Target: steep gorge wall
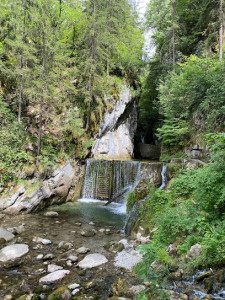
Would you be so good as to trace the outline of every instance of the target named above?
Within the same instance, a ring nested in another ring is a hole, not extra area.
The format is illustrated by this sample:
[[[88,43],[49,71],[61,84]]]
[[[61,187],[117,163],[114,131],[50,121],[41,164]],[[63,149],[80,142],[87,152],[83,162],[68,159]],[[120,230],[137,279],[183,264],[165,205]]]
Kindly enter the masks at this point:
[[[105,114],[104,119],[101,125],[94,145],[92,149],[92,157],[95,159],[109,159],[128,160],[133,157],[134,146],[133,142],[134,140],[134,136],[137,126],[137,103],[136,99],[132,98],[131,92],[128,88],[124,86],[118,100],[114,104],[114,108],[109,112]]]

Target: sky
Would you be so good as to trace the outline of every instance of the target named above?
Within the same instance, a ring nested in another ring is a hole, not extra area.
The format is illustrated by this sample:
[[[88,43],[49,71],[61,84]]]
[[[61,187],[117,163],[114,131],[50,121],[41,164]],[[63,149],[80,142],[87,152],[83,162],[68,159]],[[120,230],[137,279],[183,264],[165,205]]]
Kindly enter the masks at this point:
[[[146,54],[149,59],[153,56],[155,52],[155,48],[151,42],[152,31],[150,30],[146,32],[145,33],[145,43],[144,50]],[[151,1],[149,0],[133,0],[133,2],[137,5],[137,9],[141,18],[144,18],[144,15],[147,8],[147,4]]]

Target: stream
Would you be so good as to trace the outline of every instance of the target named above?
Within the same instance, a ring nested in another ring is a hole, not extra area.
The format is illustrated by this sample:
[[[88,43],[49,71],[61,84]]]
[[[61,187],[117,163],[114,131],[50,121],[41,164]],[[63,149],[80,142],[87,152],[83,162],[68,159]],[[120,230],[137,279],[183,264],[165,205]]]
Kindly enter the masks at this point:
[[[111,242],[117,242],[124,238],[122,231],[125,219],[125,203],[111,203],[108,207],[103,206],[102,201],[82,199],[75,203],[69,203],[59,206],[51,207],[48,211],[58,212],[58,217],[45,217],[44,212],[30,215],[5,216],[0,225],[5,228],[24,228],[16,236],[12,243],[21,243],[29,245],[29,253],[17,264],[10,267],[0,268],[0,299],[4,299],[5,295],[12,295],[14,300],[21,295],[32,293],[39,286],[38,282],[40,278],[47,274],[47,264],[55,264],[61,266],[65,269],[70,270],[70,274],[63,279],[60,283],[52,284],[50,289],[54,290],[58,287],[73,282],[75,282],[81,285],[81,292],[86,283],[95,280],[95,287],[87,292],[100,297],[99,299],[107,299],[111,293],[110,288],[111,284],[119,277],[130,277],[129,273],[125,274],[121,269],[117,268],[114,264],[115,253],[111,253],[104,248],[104,245]],[[73,253],[77,255],[79,261],[87,254],[77,254],[75,250],[81,247],[85,247],[90,249],[89,253],[101,253],[108,259],[107,263],[98,268],[83,270],[78,269],[75,263],[69,266],[63,256],[67,253]],[[61,241],[67,242],[72,244],[72,248],[68,251],[64,249],[58,249],[57,246]],[[33,241],[34,237],[38,237],[50,240],[52,244],[44,245]],[[82,232],[89,232],[94,229],[95,234],[92,236],[83,236]],[[128,279],[135,283],[137,279]],[[38,256],[43,256],[44,257],[38,260]]]

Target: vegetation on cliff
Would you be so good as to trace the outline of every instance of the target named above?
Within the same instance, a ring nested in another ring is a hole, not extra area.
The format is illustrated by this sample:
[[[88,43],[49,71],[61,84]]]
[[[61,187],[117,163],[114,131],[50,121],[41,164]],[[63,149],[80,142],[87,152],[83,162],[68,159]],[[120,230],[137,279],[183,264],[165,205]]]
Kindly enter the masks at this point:
[[[117,99],[123,84],[129,85],[134,89],[138,89],[140,69],[143,63],[142,59],[143,32],[137,18],[137,14],[127,0],[106,1],[102,0],[73,1],[43,0],[34,1],[2,0],[0,4],[1,15],[0,20],[0,133],[0,187],[4,187],[10,182],[16,179],[15,174],[22,170],[22,165],[27,164],[26,169],[36,164],[38,168],[46,169],[50,168],[56,163],[63,163],[68,156],[85,157],[87,150],[93,143],[93,136],[96,134],[104,113],[111,108],[110,97]]]

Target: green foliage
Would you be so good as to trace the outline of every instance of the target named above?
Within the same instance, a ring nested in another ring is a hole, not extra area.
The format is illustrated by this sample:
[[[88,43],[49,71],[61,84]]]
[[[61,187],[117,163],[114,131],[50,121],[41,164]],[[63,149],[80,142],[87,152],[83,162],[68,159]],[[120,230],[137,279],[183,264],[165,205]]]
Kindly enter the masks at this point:
[[[224,115],[225,111],[223,94],[225,93],[224,86],[224,78],[225,64],[217,59],[203,58],[202,59],[192,56],[183,64],[179,64],[179,68],[177,68],[177,73],[173,72],[169,74],[165,81],[159,87],[161,109],[165,119],[163,126],[158,129],[158,135],[166,149],[175,149],[184,146],[186,140],[198,130],[201,132],[220,130],[224,128]]]
[[[192,169],[188,171],[184,170],[182,170],[181,169],[180,174],[171,184],[171,190],[174,194],[176,196],[186,196],[192,194],[196,186],[196,181],[199,175],[198,176],[199,172],[196,170]]]
[[[23,147],[25,143],[27,135],[26,135],[21,126],[17,122],[12,114],[5,104],[0,100],[0,187],[4,187],[8,183],[16,178],[17,174],[22,168],[23,164],[24,164],[30,161],[30,159],[27,153]]]
[[[196,202],[201,210],[205,211],[210,214],[211,218],[215,218],[222,217],[225,212],[225,186],[224,182],[225,174],[225,161],[217,162],[210,165],[198,171],[198,175],[196,178],[196,187],[193,194]]]
[[[169,201],[170,195],[162,190],[151,189],[150,195],[148,199],[144,204],[144,206],[142,210],[142,217],[145,221],[150,222],[151,222],[152,218],[161,212],[167,202]]]
[[[136,198],[135,195],[136,197],[135,191],[131,191],[131,193],[130,191],[127,198],[126,207],[127,213],[130,211],[136,202]]]

